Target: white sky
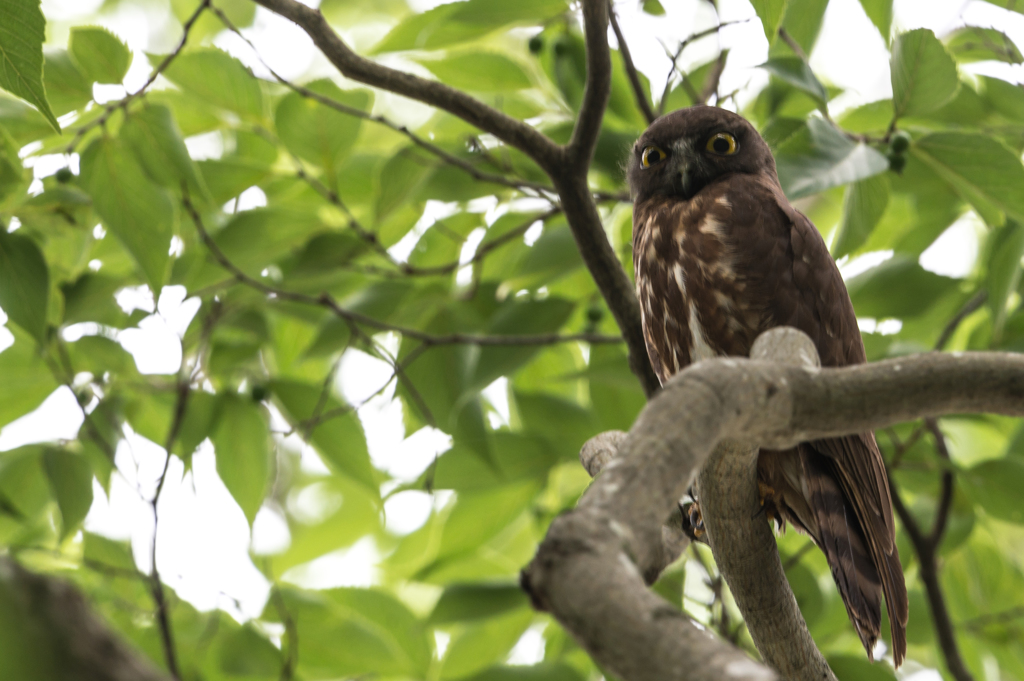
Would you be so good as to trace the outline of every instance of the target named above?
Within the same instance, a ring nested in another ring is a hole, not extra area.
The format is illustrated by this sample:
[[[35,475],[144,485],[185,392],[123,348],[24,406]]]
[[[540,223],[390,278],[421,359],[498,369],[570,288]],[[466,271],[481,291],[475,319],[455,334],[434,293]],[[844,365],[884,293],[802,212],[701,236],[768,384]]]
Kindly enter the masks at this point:
[[[261,612],[269,586],[249,558],[250,540],[256,552],[267,552],[288,542],[287,530],[277,510],[265,507],[257,517],[251,539],[244,517],[216,474],[212,449],[207,441],[194,458],[193,471],[183,476],[181,461],[174,459],[160,502],[160,530],[157,559],[162,576],[180,595],[202,609],[221,607],[243,619]],[[856,0],[831,0],[811,63],[818,74],[848,90],[833,104],[833,115],[842,108],[891,96],[887,54],[881,39]],[[109,501],[98,485],[86,528],[115,538],[131,538],[139,567],[148,570],[152,521],[147,502],[163,463],[163,449],[139,436],[130,435],[116,452],[120,475],[115,474]],[[374,464],[402,480],[413,480],[450,441],[442,432],[424,429],[405,440],[400,408],[390,390],[359,409]],[[659,91],[669,65],[657,37],[670,45],[687,33],[714,25],[716,20],[705,2],[661,0],[670,14],[659,19],[636,12],[636,0],[621,0],[615,5],[634,59]],[[143,373],[174,374],[181,357],[180,337],[199,304],[185,300],[182,287],[167,287],[155,312],[134,329],[118,336]],[[895,0],[894,29],[931,28],[940,35],[963,23],[998,27],[1024,47],[1024,17],[977,0]],[[259,7],[254,27],[245,31],[268,64],[288,78],[330,74],[331,69],[304,34],[288,22]],[[73,437],[82,419],[71,392],[60,388],[35,411],[0,431],[0,451],[27,443]],[[377,549],[369,538],[290,573],[287,578],[309,587],[372,584]],[[768,77],[755,67],[767,58],[767,42],[757,19],[722,30],[722,46],[732,49],[722,85],[725,91],[749,84],[755,92]],[[178,39],[167,16],[152,23],[152,16],[131,7],[100,21],[121,36],[136,52],[169,50]],[[960,221],[921,257],[923,266],[943,274],[963,275],[976,258],[975,225],[970,219]],[[338,373],[340,391],[351,401],[358,401],[388,380],[388,366],[360,352],[349,351]],[[446,500],[418,492],[404,492],[386,504],[388,528],[397,533],[408,533],[423,523],[431,510]],[[46,15],[69,20],[92,13],[103,0],[43,0]],[[413,123],[428,113],[425,107],[409,102],[379,94],[376,106]],[[215,42],[240,58],[258,74],[268,74],[238,37],[223,32]],[[539,632],[531,630],[514,653],[513,661],[531,663],[543,655]],[[368,48],[388,30],[386,24],[344,33],[357,48]],[[714,36],[688,47],[681,64],[699,63],[715,56]],[[720,0],[722,21],[756,16],[746,0]],[[1021,67],[990,63],[972,66],[970,71],[1021,81]],[[119,296],[121,305],[154,310],[149,292],[129,291]],[[137,57],[125,81],[130,91],[139,88],[149,71],[144,58]],[[51,174],[69,161],[58,156],[33,161],[37,178]],[[507,420],[503,381],[485,392]],[[191,150],[217,155],[216,140],[188,140]],[[124,96],[122,86],[97,86],[96,96],[105,100]],[[879,262],[877,257],[844,265],[845,277]],[[247,194],[240,208],[249,208],[266,203],[258,189]],[[303,462],[312,470],[325,470],[314,453],[305,447]],[[440,4],[435,0],[409,0],[419,11]],[[0,348],[10,344],[9,333],[0,328]],[[388,63],[410,64],[390,56]],[[287,444],[303,450],[301,441]]]

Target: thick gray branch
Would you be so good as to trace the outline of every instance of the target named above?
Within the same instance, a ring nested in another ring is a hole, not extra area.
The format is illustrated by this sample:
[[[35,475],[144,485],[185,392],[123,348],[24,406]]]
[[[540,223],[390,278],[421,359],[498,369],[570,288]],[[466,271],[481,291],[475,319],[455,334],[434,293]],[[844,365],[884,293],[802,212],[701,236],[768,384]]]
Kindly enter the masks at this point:
[[[757,513],[756,490],[743,461],[753,447],[788,448],[802,441],[868,430],[907,420],[947,413],[982,411],[1024,416],[1024,357],[1008,353],[973,353],[953,355],[933,353],[854,367],[823,369],[787,366],[774,362],[729,358],[701,362],[676,375],[646,407],[619,448],[619,455],[584,494],[576,510],[557,518],[522,580],[537,606],[552,612],[599,662],[626,681],[748,679],[772,678],[774,674],[723,641],[713,641],[644,587],[664,562],[665,544],[661,527],[717,444],[728,437],[747,446],[739,449],[740,493],[746,495],[751,517]],[[799,630],[782,629],[793,622],[778,621],[776,606],[750,608],[745,615],[755,641],[767,632],[781,640],[799,639]],[[770,599],[783,604],[792,597],[784,580],[762,587],[781,592]],[[723,555],[743,545],[741,536],[730,549],[728,536],[718,532],[716,552]],[[763,563],[748,561],[738,567],[752,572],[766,569]],[[795,678],[813,678],[813,663]],[[768,333],[775,338],[795,332],[778,328]],[[775,667],[789,670],[793,664],[774,658]]]
[[[9,557],[0,557],[0,607],[5,612],[0,617],[0,624],[14,625],[4,633],[14,657],[4,659],[4,670],[0,672],[0,677],[7,678],[5,672],[20,678],[51,678],[69,681],[170,681],[170,677],[158,670],[144,657],[132,649],[91,611],[81,593],[70,584],[62,580],[29,572]]]
[[[718,568],[729,586],[762,658],[785,678],[821,681],[835,681],[834,675],[811,637],[794,596],[788,585],[771,528],[760,507],[757,480],[758,447],[725,440],[716,447],[698,473],[696,488],[702,517]],[[753,359],[767,360],[794,367],[817,367],[819,363],[817,352],[810,338],[794,329],[787,328],[759,337],[751,352]]]

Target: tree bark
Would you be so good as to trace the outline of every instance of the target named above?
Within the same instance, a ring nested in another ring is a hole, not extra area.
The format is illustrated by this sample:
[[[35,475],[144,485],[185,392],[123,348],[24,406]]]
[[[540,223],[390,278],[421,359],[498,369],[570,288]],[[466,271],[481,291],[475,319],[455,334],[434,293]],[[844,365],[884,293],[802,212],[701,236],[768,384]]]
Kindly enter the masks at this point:
[[[154,667],[150,661],[135,651],[94,613],[80,592],[71,584],[58,578],[32,573],[7,556],[0,559],[0,627],[11,626],[11,630],[3,631],[7,646],[0,642],[0,649],[6,648],[0,677],[8,678],[4,672],[14,674],[10,678],[52,678],[64,681],[171,681],[171,677]]]
[[[731,522],[750,525],[736,534],[724,528],[719,511],[703,511],[717,555],[737,557],[726,576],[739,604],[748,585],[757,599],[742,607],[754,641],[775,643],[762,648],[767,663],[790,679],[822,679],[820,652],[801,667],[801,656],[807,654],[809,636],[782,571],[762,558],[766,553],[779,560],[764,517],[755,531],[756,483],[749,471],[749,451],[757,447],[784,449],[803,441],[863,431],[925,416],[978,411],[1024,416],[1024,357],[1010,353],[929,354],[835,369],[787,366],[781,363],[728,357],[698,363],[677,374],[648,404],[610,462],[581,499],[577,509],[556,519],[533,561],[523,572],[522,583],[537,607],[551,612],[599,663],[626,681],[650,681],[777,678],[775,670],[755,662],[726,642],[711,638],[645,587],[664,567],[667,548],[661,527],[716,446],[728,437],[739,445],[717,469],[730,477],[716,482],[748,505],[746,522],[741,511]],[[770,358],[814,354],[812,342],[793,329],[774,329],[758,342]],[[754,553],[748,531],[762,533]]]

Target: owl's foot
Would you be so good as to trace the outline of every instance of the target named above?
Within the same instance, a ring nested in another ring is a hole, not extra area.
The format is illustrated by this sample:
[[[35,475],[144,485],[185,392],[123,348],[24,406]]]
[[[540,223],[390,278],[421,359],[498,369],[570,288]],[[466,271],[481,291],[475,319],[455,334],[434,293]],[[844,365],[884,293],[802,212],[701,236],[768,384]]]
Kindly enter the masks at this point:
[[[775,523],[779,521],[780,517],[777,512],[776,498],[777,493],[774,488],[758,479],[758,486],[759,500],[761,508],[756,515],[764,513],[770,522]]]
[[[706,533],[698,501],[694,500],[691,502],[680,502],[680,509],[682,513],[682,531],[693,541],[697,541],[707,543]]]

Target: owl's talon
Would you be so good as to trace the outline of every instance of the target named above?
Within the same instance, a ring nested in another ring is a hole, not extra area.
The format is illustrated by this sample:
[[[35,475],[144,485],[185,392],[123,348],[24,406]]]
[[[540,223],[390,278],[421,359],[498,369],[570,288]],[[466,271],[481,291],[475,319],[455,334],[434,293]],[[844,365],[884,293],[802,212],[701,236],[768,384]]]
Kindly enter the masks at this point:
[[[702,517],[699,503],[696,500],[691,502],[680,502],[679,506],[682,514],[681,530],[693,541],[698,541],[707,543],[706,532]]]
[[[777,491],[769,485],[759,480],[758,484],[759,499],[761,507],[765,506],[766,500],[774,500]]]
[[[695,501],[688,507],[688,517],[691,525],[694,529],[694,532],[700,536],[700,533],[703,533],[704,529],[703,521],[700,509],[699,502]]]

